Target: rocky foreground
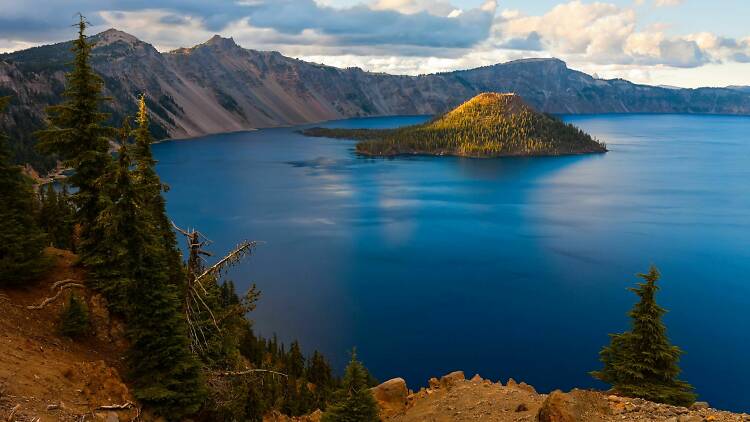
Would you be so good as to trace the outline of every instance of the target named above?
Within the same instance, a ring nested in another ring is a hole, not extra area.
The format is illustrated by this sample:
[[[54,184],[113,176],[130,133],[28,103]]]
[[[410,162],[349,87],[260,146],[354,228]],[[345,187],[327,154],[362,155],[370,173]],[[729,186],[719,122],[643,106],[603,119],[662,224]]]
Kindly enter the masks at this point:
[[[510,379],[504,384],[483,379],[478,374],[469,380],[465,379],[463,372],[459,371],[444,376],[439,380],[434,378],[429,381],[429,388],[423,388],[417,392],[409,391],[403,379],[399,378],[387,381],[372,390],[382,409],[381,414],[384,420],[397,422],[426,421],[530,421],[553,422],[596,421],[654,421],[677,422],[727,421],[750,421],[750,415],[733,413],[711,409],[707,403],[698,402],[689,408],[659,404],[640,399],[625,398],[594,391],[574,390],[568,393],[557,391],[547,394],[540,394],[530,385]]]

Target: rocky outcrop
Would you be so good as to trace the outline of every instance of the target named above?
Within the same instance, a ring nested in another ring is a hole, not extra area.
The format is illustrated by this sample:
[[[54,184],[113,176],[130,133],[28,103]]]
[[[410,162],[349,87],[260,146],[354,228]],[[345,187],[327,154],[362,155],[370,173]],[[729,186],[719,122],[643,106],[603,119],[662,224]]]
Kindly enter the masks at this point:
[[[449,389],[465,381],[465,376],[463,371],[454,371],[440,378],[440,387],[443,388]]]
[[[394,378],[383,383],[371,389],[373,396],[376,400],[381,410],[381,417],[393,416],[402,412],[406,409],[409,392],[404,378]]]
[[[538,415],[538,422],[569,422],[586,421],[603,420],[610,414],[610,410],[607,404],[607,400],[600,394],[590,391],[574,390],[569,393],[564,393],[557,389],[549,395],[543,403]]]
[[[465,380],[462,372],[454,372],[438,379],[432,378],[429,386],[407,396],[405,410],[395,413],[383,414],[383,421],[404,422],[462,422],[466,421],[501,422],[537,421],[542,422],[663,422],[750,422],[750,415],[719,411],[709,407],[707,403],[697,403],[690,408],[655,403],[644,400],[608,395],[601,392],[575,389],[567,393],[557,390],[548,395],[539,393],[530,385],[509,378],[506,386],[483,379],[478,374],[470,380]]]

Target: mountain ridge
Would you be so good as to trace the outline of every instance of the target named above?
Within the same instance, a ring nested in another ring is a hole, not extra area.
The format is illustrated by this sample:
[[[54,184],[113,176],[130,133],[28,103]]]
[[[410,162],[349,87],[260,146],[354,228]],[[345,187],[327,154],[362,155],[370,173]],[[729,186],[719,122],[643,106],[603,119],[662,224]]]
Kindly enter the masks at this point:
[[[635,84],[620,79],[602,80],[569,68],[559,59],[525,59],[471,69],[415,76],[367,72],[358,68],[338,68],[287,57],[277,52],[261,51],[240,47],[231,39],[217,35],[196,46],[161,53],[150,44],[122,31],[110,29],[89,38],[96,44],[92,52],[92,66],[104,78],[105,94],[113,99],[106,109],[113,115],[112,124],[119,124],[123,116],[135,113],[136,96],[146,92],[148,106],[153,116],[154,135],[158,138],[187,138],[216,133],[302,124],[345,118],[390,115],[439,114],[482,92],[515,92],[536,109],[543,112],[565,114],[592,113],[681,113],[750,114],[750,93],[735,89],[709,88],[676,90]],[[54,163],[42,160],[34,153],[32,131],[43,126],[45,106],[60,102],[71,41],[0,54],[0,95],[14,96],[8,113],[0,117],[0,129],[11,134],[16,161],[31,162],[37,167],[49,167]]]

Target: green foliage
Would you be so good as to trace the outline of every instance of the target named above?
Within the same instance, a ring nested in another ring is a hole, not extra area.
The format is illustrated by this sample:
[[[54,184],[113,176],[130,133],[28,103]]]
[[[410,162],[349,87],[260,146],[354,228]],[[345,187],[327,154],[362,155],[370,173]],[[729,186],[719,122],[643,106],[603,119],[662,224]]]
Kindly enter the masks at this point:
[[[113,183],[106,183],[112,188],[107,194],[107,203],[97,221],[107,236],[101,250],[97,249],[95,255],[100,259],[111,260],[108,264],[97,268],[99,274],[103,274],[107,265],[112,265],[110,276],[117,277],[109,280],[108,296],[119,302],[126,316],[128,337],[131,343],[128,353],[129,372],[136,398],[160,414],[176,420],[198,411],[205,396],[205,392],[199,364],[189,349],[185,325],[177,293],[177,287],[170,283],[168,270],[164,265],[167,255],[154,219],[143,205],[138,186],[133,180],[128,148],[122,148],[116,169],[112,173]],[[107,249],[111,255],[105,255]]]
[[[488,93],[478,95],[455,109],[424,124],[389,130],[345,129],[314,128],[302,132],[309,136],[358,139],[357,152],[366,155],[383,156],[410,154],[452,155],[474,157],[520,156],[533,155],[559,155],[606,151],[606,147],[579,129],[551,116],[535,112],[516,95]]]
[[[59,193],[51,182],[45,186],[40,187],[40,199],[41,205],[38,218],[40,226],[47,234],[54,247],[58,248],[71,250],[75,252],[75,246],[73,241],[74,233],[75,208],[71,202],[65,183]]]
[[[75,294],[71,294],[68,301],[61,314],[60,329],[61,334],[73,338],[77,338],[86,335],[88,332],[90,327],[88,309],[85,303]]]
[[[138,125],[133,133],[134,137],[134,144],[132,148],[132,152],[135,163],[134,176],[140,190],[139,194],[144,200],[144,206],[154,219],[161,238],[162,245],[168,255],[165,262],[168,267],[170,279],[173,284],[180,284],[185,275],[183,269],[181,254],[178,249],[174,231],[166,212],[166,202],[161,192],[168,190],[166,185],[162,184],[156,172],[155,167],[157,162],[153,157],[151,146],[154,140],[150,132],[149,115],[146,107],[145,94],[139,98],[139,106],[136,121]]]
[[[356,351],[352,351],[351,359],[345,371],[341,388],[334,394],[334,400],[329,406],[322,419],[323,422],[359,422],[380,421],[378,414],[378,406],[369,388],[369,382],[371,377],[365,367],[356,358]]]
[[[658,289],[657,282],[661,276],[653,265],[647,274],[638,274],[646,282],[638,283],[638,287],[630,289],[641,299],[628,314],[632,320],[632,329],[628,332],[610,335],[611,343],[600,352],[600,358],[604,365],[603,370],[591,372],[595,378],[612,385],[617,392],[626,396],[638,397],[657,402],[686,406],[692,404],[696,398],[691,385],[677,378],[680,372],[678,364],[682,350],[670,344],[662,318],[666,311],[656,303],[655,296]]]
[[[288,352],[275,336],[270,341],[255,335],[251,323],[245,316],[254,306],[259,294],[254,285],[241,299],[236,293],[231,280],[218,285],[213,279],[206,284],[208,294],[207,299],[219,323],[220,331],[212,330],[211,324],[207,323],[203,327],[208,346],[207,350],[200,354],[206,366],[213,369],[236,371],[253,368],[273,371],[287,376],[266,372],[258,372],[235,377],[217,377],[210,381],[210,400],[201,414],[203,420],[243,420],[260,421],[269,411],[276,410],[292,416],[307,414],[317,409],[324,409],[332,391],[338,385],[325,358],[316,351],[310,361],[306,360],[297,341],[293,342]]]
[[[87,23],[81,15],[78,25],[78,37],[73,43],[72,50],[74,54],[73,69],[66,75],[65,102],[47,108],[49,125],[46,129],[38,132],[39,147],[42,152],[56,155],[62,159],[65,165],[75,170],[68,180],[78,189],[72,198],[77,207],[76,223],[80,223],[82,241],[80,251],[84,263],[89,257],[90,251],[102,238],[102,234],[94,232],[95,222],[101,210],[100,198],[103,187],[101,183],[112,161],[109,151],[109,142],[114,132],[112,128],[103,125],[109,116],[99,110],[106,100],[102,95],[102,80],[93,70],[90,63],[91,47],[85,34]]]
[[[0,133],[0,197],[2,201],[0,208],[0,286],[18,285],[33,279],[38,276],[47,269],[49,263],[42,253],[47,240],[35,218],[36,208],[31,180],[24,175],[19,167],[11,164],[10,153],[7,147],[7,138]],[[0,110],[4,109],[8,101],[8,97],[0,99]]]

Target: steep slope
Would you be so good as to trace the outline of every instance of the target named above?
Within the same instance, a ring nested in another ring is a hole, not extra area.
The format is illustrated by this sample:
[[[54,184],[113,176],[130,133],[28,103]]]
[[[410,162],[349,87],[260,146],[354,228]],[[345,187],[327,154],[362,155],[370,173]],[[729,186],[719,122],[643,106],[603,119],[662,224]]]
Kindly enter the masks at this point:
[[[668,112],[750,114],[750,93],[734,89],[670,89],[633,84],[623,80],[601,80],[567,68],[564,62],[554,59],[522,60],[470,70],[419,76],[399,76],[366,72],[357,68],[340,69],[289,58],[275,52],[263,52],[241,48],[233,40],[217,36],[195,47],[160,53],[151,45],[123,32],[111,29],[90,38],[96,43],[92,55],[93,66],[105,80],[106,94],[113,98],[109,108],[115,124],[125,115],[134,113],[137,94],[146,93],[149,108],[155,117],[153,131],[157,138],[181,138],[221,132],[288,125],[359,116],[441,113],[482,92],[516,92],[539,111],[554,113]],[[67,63],[71,60],[70,41],[0,55],[0,95],[14,96],[9,112],[0,117],[0,129],[9,132],[14,142],[15,157],[20,162],[31,162],[38,168],[49,169],[55,162],[39,156],[33,149],[33,130],[42,126],[45,106],[59,102]]]
[[[54,284],[62,280],[82,280],[84,275],[79,267],[75,266],[76,256],[67,251],[49,248],[45,253],[57,262],[53,269],[37,283],[21,289],[0,289],[0,393],[0,420],[50,422],[92,420],[132,420],[138,411],[129,403],[135,401],[121,376],[125,342],[122,324],[108,314],[104,298],[86,289],[75,289],[76,293],[87,302],[92,324],[92,333],[88,337],[74,341],[59,334],[59,317],[68,293],[64,291],[57,300],[52,300],[40,309],[29,309],[55,296]],[[108,408],[122,405],[122,409]]]
[[[389,130],[356,130],[313,128],[302,132],[307,135],[340,138],[354,138],[362,141],[357,146],[357,153],[373,156],[388,156],[410,154],[448,155],[474,157],[525,156],[558,155],[606,152],[606,147],[577,128],[551,116],[539,113],[529,107],[517,94],[484,93],[478,95],[450,111],[424,124]]]

